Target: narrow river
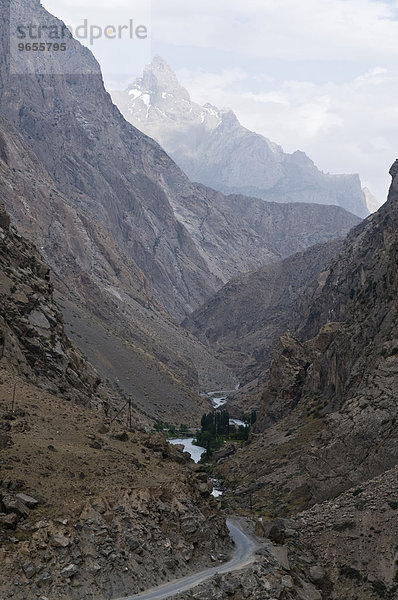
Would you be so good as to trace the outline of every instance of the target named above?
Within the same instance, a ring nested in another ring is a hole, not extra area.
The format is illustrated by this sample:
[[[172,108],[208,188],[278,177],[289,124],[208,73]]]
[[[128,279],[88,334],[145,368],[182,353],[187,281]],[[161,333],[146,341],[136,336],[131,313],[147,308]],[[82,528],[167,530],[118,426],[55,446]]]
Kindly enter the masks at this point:
[[[184,451],[190,453],[192,460],[196,463],[198,463],[202,455],[206,450],[205,448],[198,446],[193,444],[194,438],[182,438],[180,439],[172,439],[168,440],[170,444],[174,444],[175,445],[179,444],[184,446]]]
[[[206,450],[205,448],[198,446],[193,444],[194,438],[181,438],[179,439],[169,439],[168,442],[175,445],[179,444],[184,446],[184,451],[190,453],[192,460],[196,463],[198,463],[201,457]],[[214,497],[218,497],[222,496],[223,491],[216,486],[219,485],[218,480],[212,479],[213,485],[213,489],[212,494]]]

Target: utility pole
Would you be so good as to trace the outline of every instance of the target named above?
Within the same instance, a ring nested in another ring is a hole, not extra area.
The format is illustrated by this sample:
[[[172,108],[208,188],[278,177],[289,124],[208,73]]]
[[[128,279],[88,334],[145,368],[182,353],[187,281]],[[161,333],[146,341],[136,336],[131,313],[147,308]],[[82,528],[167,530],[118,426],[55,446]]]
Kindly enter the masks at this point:
[[[129,404],[128,421],[128,427],[129,431],[132,431],[132,402],[130,397],[129,399]]]
[[[13,392],[12,400],[11,415],[12,417],[14,414],[15,401],[16,393],[16,383],[14,383]]]

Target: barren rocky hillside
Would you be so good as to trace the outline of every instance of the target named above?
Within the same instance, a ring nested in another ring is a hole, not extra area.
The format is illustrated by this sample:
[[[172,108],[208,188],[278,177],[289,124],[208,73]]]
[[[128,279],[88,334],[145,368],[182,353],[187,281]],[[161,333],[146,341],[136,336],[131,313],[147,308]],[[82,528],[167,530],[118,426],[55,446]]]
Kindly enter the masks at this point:
[[[289,519],[248,519],[262,543],[257,553],[256,564],[238,573],[218,576],[191,593],[178,596],[179,600],[206,600],[210,598],[216,600],[249,598],[255,600],[270,600],[276,598],[287,600],[344,600],[395,598],[398,590],[396,556],[397,518],[397,469],[395,468],[358,487],[354,487],[337,498],[317,505]]]
[[[279,204],[251,203],[268,236],[240,217],[248,211],[243,197],[232,202],[224,198],[221,211],[218,207],[222,198],[206,188],[193,185],[156,142],[147,137],[124,120],[104,88],[98,65],[89,51],[71,38],[67,53],[53,53],[49,58],[48,71],[67,75],[25,76],[10,76],[6,60],[1,63],[0,111],[23,135],[56,183],[59,190],[92,221],[97,221],[112,237],[123,254],[134,261],[150,280],[156,298],[174,316],[181,318],[196,308],[233,275],[252,270],[274,260],[281,253],[285,255],[319,242],[343,235],[358,219],[340,208],[302,205],[300,210],[286,208],[283,212]],[[32,20],[60,26],[60,22],[45,11],[38,0],[13,2],[13,11],[18,10],[22,21]],[[280,250],[272,244],[272,222],[288,220],[292,226],[287,244]],[[8,56],[9,32],[7,18],[10,0],[2,0],[2,55]],[[23,68],[34,73],[33,55],[24,57]],[[77,66],[77,74],[70,74],[72,64]],[[296,227],[299,236],[291,235]]]
[[[0,189],[3,200],[11,211],[13,222],[23,233],[36,241],[56,276],[54,281],[57,298],[65,316],[67,332],[105,378],[115,382],[151,415],[166,421],[172,418],[181,422],[198,418],[207,406],[202,404],[198,394],[201,384],[205,381],[216,388],[234,380],[233,375],[199,343],[177,327],[154,299],[150,283],[134,261],[123,255],[110,234],[99,223],[88,218],[69,198],[62,194],[30,148],[12,126],[5,119],[0,119]]]
[[[244,499],[244,483],[251,485],[257,503],[272,513],[285,514],[315,502],[331,498],[351,487],[377,476],[396,465],[396,393],[398,388],[397,347],[397,279],[396,275],[398,200],[396,171],[394,167],[392,173],[394,177],[387,204],[350,233],[340,253],[333,263],[322,291],[308,308],[308,317],[300,338],[287,335],[282,337],[276,347],[269,382],[263,391],[263,412],[256,426],[251,443],[222,469],[235,481],[237,471],[242,474],[241,484]]]
[[[125,413],[116,418],[124,401],[103,384],[94,370],[81,356],[66,336],[61,314],[53,299],[49,270],[34,247],[12,229],[4,206],[0,205],[0,567],[0,596],[22,600],[37,595],[73,599],[118,597],[205,566],[211,555],[216,561],[224,559],[229,547],[225,522],[218,509],[218,502],[209,495],[212,485],[207,483],[207,475],[177,449],[169,446],[163,437],[143,433],[144,416],[134,411],[132,418],[133,430],[124,431]]]

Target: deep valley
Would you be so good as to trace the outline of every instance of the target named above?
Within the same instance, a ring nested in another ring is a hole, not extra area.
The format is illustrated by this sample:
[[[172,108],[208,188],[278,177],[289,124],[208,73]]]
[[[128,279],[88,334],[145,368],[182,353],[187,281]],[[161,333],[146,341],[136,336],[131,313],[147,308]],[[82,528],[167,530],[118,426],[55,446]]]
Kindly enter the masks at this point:
[[[97,600],[175,598],[181,600],[373,600],[398,598],[398,484],[398,160],[390,167],[391,185],[386,203],[370,215],[360,176],[323,173],[304,152],[285,153],[279,145],[241,125],[233,111],[195,103],[165,60],[157,55],[125,92],[108,93],[95,55],[72,37],[65,52],[25,52],[22,72],[15,72],[12,26],[16,20],[60,28],[64,24],[37,0],[0,0],[0,600]]]

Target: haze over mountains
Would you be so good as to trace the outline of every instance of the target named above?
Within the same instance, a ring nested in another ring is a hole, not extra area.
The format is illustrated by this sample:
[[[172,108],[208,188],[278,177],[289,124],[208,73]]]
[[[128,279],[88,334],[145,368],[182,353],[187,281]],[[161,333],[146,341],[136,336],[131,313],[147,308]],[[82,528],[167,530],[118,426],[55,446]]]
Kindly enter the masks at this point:
[[[174,72],[162,58],[158,56],[145,68],[143,76],[131,84],[125,91],[112,91],[112,97],[128,121],[159,142],[162,146],[191,179],[228,194],[232,193],[249,195],[276,202],[299,202],[338,205],[361,217],[367,216],[369,212],[358,175],[329,175],[318,170],[311,159],[299,150],[292,154],[286,154],[281,147],[263,136],[250,131],[243,127],[231,110],[218,108],[209,104],[201,106],[192,101],[187,90],[180,85]]]
[[[387,204],[363,221],[337,204],[323,204],[326,197],[363,207],[358,180],[321,175],[301,153],[289,157],[264,138],[259,139],[259,166],[265,155],[274,156],[267,192],[281,194],[278,203],[236,193],[228,195],[190,180],[160,145],[125,120],[104,89],[100,69],[90,52],[72,39],[67,53],[48,53],[48,74],[35,74],[35,54],[27,51],[24,66],[30,74],[17,75],[10,70],[10,0],[0,2],[0,595],[15,600],[64,598],[70,600],[105,600],[134,594],[185,574],[223,565],[232,551],[222,506],[241,515],[260,538],[254,564],[232,574],[217,575],[192,593],[193,597],[218,600],[345,600],[397,598],[398,375],[398,161],[391,167],[392,183]],[[257,386],[254,399],[243,385],[238,400],[243,413],[256,401],[259,415],[247,441],[226,439],[218,454],[208,455],[209,467],[192,463],[180,446],[172,447],[165,440],[175,426],[198,427],[203,413],[211,411],[211,401],[200,392],[234,387],[238,383]],[[194,106],[186,95],[175,104],[154,69],[173,83],[174,97],[184,93],[159,58],[145,76],[181,124],[182,141],[191,107],[195,128],[202,115],[209,148],[220,131],[224,137],[212,159],[217,164],[225,139],[253,141],[230,113]],[[16,0],[21,18],[44,24],[60,23],[35,0]],[[139,85],[132,95],[140,116],[150,115],[153,106]],[[218,501],[211,496],[215,474],[223,484],[224,498]],[[310,202],[286,202],[288,196],[305,198]],[[237,155],[244,175],[246,153]],[[68,74],[69,59],[77,73]]]

